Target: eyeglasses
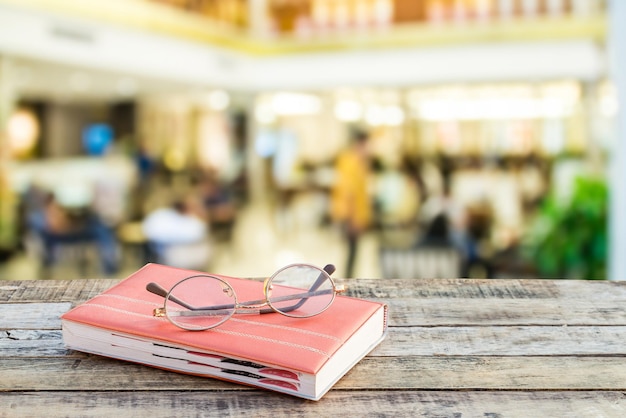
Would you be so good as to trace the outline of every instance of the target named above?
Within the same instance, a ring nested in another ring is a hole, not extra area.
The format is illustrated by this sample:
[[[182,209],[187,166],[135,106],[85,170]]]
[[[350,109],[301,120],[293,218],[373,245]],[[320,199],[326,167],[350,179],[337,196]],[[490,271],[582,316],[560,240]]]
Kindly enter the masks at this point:
[[[178,282],[168,291],[153,281],[147,285],[145,290],[165,298],[164,307],[155,309],[153,313],[154,317],[165,317],[173,324],[185,330],[198,331],[210,329],[220,325],[229,319],[236,313],[255,313],[262,314],[275,312],[289,317],[304,318],[315,316],[325,311],[332,303],[336,295],[345,291],[345,287],[336,285],[330,276],[336,269],[330,264],[321,269],[310,264],[293,264],[282,268],[264,281],[263,289],[265,298],[257,300],[238,302],[234,289],[227,281],[214,276],[201,274],[188,277]]]

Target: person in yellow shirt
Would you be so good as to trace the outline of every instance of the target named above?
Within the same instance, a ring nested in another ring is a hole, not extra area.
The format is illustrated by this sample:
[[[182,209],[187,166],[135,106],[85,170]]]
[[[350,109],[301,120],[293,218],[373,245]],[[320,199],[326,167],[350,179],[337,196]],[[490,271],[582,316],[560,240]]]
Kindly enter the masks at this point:
[[[335,174],[336,178],[332,189],[330,214],[333,221],[340,225],[347,241],[348,247],[348,256],[346,266],[346,277],[352,277],[354,270],[354,265],[360,236],[370,225],[372,218],[372,207],[369,190],[370,162],[368,152],[368,144],[369,136],[367,132],[358,131],[353,134],[351,146],[339,155],[335,165]]]

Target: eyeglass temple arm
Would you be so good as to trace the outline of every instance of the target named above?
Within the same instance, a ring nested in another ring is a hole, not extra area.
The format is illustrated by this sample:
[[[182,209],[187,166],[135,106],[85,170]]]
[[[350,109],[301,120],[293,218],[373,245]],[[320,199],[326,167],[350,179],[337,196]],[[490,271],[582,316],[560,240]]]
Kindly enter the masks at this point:
[[[168,291],[158,284],[154,282],[151,282],[146,285],[146,290],[163,298],[167,297]],[[177,304],[186,308],[190,310],[194,310],[199,309],[179,299],[172,295],[170,295],[169,299]]]
[[[289,312],[297,309],[303,305],[309,298],[302,298],[294,305],[289,307],[281,308],[281,312]],[[320,274],[317,279],[308,291],[308,292],[312,292],[316,291],[319,287],[326,279],[324,274]],[[323,269],[329,276],[333,274],[336,269],[333,264],[327,264]],[[264,313],[265,309],[260,312]],[[271,308],[268,312],[272,312]]]

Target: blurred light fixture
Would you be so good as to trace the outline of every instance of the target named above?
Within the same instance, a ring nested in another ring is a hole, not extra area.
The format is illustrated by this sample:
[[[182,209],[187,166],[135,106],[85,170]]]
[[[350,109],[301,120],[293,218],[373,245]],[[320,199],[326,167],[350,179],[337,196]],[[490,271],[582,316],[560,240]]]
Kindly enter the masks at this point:
[[[313,95],[307,94],[282,92],[284,93],[277,93],[272,96],[271,103],[272,109],[276,115],[292,116],[295,115],[307,115],[319,113],[321,106],[321,102],[319,98]]]
[[[258,123],[267,125],[276,122],[276,115],[273,110],[270,103],[264,101],[260,101],[255,107],[255,117]]]
[[[229,130],[225,118],[220,113],[209,113],[202,116],[199,121],[199,133],[196,152],[198,160],[203,167],[207,167],[215,170],[220,174],[225,173],[232,161],[231,152]]]
[[[209,94],[208,99],[209,105],[211,109],[218,111],[225,110],[229,106],[230,102],[230,96],[226,91],[222,90],[214,90]]]
[[[476,87],[454,86],[432,89],[414,90],[408,94],[408,101],[417,119],[439,121],[452,120],[484,120],[556,118],[563,118],[571,116],[580,102],[581,88],[579,83],[570,81],[559,81],[537,85],[531,84],[485,85]]]
[[[558,118],[569,117],[573,111],[573,107],[559,97],[529,98],[519,97],[521,98],[480,98],[474,99],[470,98],[458,99],[431,99],[421,101],[417,106],[417,115],[419,119],[435,121],[452,120],[478,120],[511,119]]]
[[[405,121],[405,113],[402,108],[396,105],[387,105],[385,106],[374,104],[369,106],[368,106],[365,117],[366,123],[372,126],[399,126]]]
[[[399,126],[404,122],[405,118],[405,114],[402,108],[398,106],[394,105],[390,105],[383,108],[383,119],[385,125],[394,126]]]
[[[368,106],[365,115],[365,120],[368,125],[373,126],[381,126],[384,122],[384,107],[377,105],[373,104]]]
[[[24,109],[19,109],[11,115],[7,123],[7,133],[10,147],[14,156],[19,157],[23,157],[29,154],[34,148],[39,138],[40,129],[38,121],[35,115],[30,110]]]
[[[337,119],[341,121],[348,122],[354,122],[360,120],[363,114],[363,108],[361,104],[357,101],[353,100],[343,100],[336,103],[334,109],[334,113]]]

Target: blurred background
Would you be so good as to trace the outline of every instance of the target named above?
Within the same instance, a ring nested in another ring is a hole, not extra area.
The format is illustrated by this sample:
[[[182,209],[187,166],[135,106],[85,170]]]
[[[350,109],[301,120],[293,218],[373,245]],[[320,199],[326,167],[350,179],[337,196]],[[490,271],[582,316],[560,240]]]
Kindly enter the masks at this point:
[[[340,162],[356,132],[367,132],[367,190],[371,219],[358,233],[353,277],[607,278],[608,238],[608,194],[607,167],[616,139],[617,91],[609,69],[609,5],[600,0],[111,0],[0,0],[0,279],[124,277],[149,260],[228,275],[259,278],[290,262],[334,263],[344,278],[349,251],[345,219],[335,219],[331,210],[341,176]]]

